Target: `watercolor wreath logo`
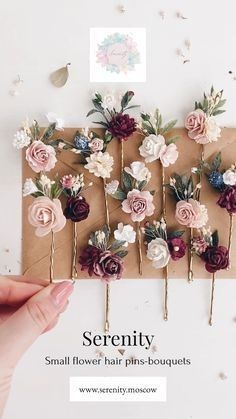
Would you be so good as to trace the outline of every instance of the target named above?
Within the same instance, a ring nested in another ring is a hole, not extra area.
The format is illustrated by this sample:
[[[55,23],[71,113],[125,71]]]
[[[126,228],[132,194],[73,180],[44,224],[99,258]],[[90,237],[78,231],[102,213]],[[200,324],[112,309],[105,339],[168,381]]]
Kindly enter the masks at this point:
[[[97,63],[100,63],[105,70],[109,72],[118,74],[122,72],[126,74],[130,71],[135,71],[135,65],[140,63],[140,54],[136,43],[133,38],[129,35],[116,32],[105,37],[101,44],[98,44],[98,50],[96,55],[97,59]]]

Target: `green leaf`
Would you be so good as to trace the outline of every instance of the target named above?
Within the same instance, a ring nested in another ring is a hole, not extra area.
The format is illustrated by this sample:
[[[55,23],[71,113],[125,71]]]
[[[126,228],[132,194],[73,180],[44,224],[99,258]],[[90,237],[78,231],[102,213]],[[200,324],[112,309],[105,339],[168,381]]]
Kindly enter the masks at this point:
[[[123,258],[128,254],[128,251],[122,250],[119,251],[114,254],[118,256],[120,257]]]
[[[222,160],[221,157],[221,152],[219,152],[215,157],[211,165],[211,170],[214,171],[218,171],[221,165]]]
[[[46,140],[47,140],[53,136],[55,130],[56,124],[57,123],[54,123],[50,124],[48,128],[45,131],[43,135],[43,139]]]
[[[111,244],[110,249],[112,250],[116,250],[123,246],[125,246],[123,245],[127,242],[123,241],[116,240]]]
[[[141,112],[141,114],[140,115],[143,121],[149,121],[150,120],[150,116],[147,112],[146,114]]]
[[[86,117],[90,117],[89,116],[98,112],[96,109],[94,109],[90,110],[87,114]]]
[[[101,125],[107,128],[107,126],[108,128],[107,123],[100,121],[91,121],[96,124]]]
[[[104,109],[101,104],[100,102],[99,102],[95,99],[92,100],[92,101],[95,108],[96,109],[100,112],[103,112],[104,110]]]
[[[147,182],[148,181],[144,180],[138,183],[138,189],[141,191],[144,189],[147,184]]]
[[[181,136],[175,135],[177,136],[172,137],[166,141],[166,145],[168,145],[174,143],[181,138],[179,137]]]
[[[131,105],[133,106],[129,106],[125,108],[123,109],[126,110],[134,108],[138,108],[141,106],[139,105]]]
[[[217,229],[212,235],[212,245],[214,246],[218,246],[219,242],[219,237]]]
[[[176,231],[175,231],[168,233],[168,239],[178,238],[182,237],[185,232],[183,229],[182,231],[180,230]]]
[[[113,194],[109,196],[113,197],[115,199],[122,201],[125,199],[126,199],[127,195],[126,193],[119,188],[118,188],[116,192]]]
[[[153,127],[149,124],[145,122],[142,122],[142,129],[147,131],[149,133],[147,134],[152,134],[156,135],[156,131],[155,131],[154,127]]]
[[[123,185],[124,185],[126,191],[129,191],[133,189],[133,184],[132,180],[133,180],[132,176],[130,175],[124,170],[122,174]]]
[[[163,128],[161,129],[161,133],[163,134],[168,132],[169,131],[176,125],[177,121],[178,120],[173,120],[165,124]]]
[[[221,114],[225,112],[225,110],[217,110],[213,112],[212,115],[215,116]]]

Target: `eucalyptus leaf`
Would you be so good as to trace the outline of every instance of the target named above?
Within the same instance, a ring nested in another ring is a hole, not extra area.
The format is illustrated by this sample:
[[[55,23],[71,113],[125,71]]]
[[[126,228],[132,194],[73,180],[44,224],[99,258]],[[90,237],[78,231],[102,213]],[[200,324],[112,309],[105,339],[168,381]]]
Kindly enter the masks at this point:
[[[97,113],[97,110],[95,109],[90,110],[87,114],[86,117],[88,117],[93,114]]]
[[[123,246],[125,246],[123,245],[127,242],[123,241],[116,240],[111,244],[110,249],[112,250],[116,250]]]
[[[120,257],[123,258],[128,254],[128,251],[122,250],[119,251],[114,254],[118,256]]]
[[[71,64],[69,63],[64,67],[60,68],[52,73],[51,72],[50,79],[51,83],[56,87],[61,88],[59,87],[63,87],[66,83],[68,79],[69,75],[68,66]]]
[[[164,126],[161,130],[162,134],[167,133],[169,131],[176,125],[177,121],[178,120],[173,120],[171,121],[164,125]]]

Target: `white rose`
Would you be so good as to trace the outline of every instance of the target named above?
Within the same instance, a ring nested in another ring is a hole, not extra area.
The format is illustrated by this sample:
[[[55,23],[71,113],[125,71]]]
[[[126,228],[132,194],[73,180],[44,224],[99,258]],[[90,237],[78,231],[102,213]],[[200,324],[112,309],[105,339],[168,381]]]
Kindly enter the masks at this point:
[[[216,142],[220,136],[221,132],[221,129],[217,124],[214,118],[212,117],[210,117],[206,120],[205,125],[205,134],[208,139],[208,142]]]
[[[111,110],[116,107],[116,101],[115,96],[111,93],[107,93],[109,94],[104,95],[101,105],[106,109]]]
[[[172,144],[166,145],[166,144],[162,146],[160,152],[159,157],[164,168],[165,167],[169,167],[170,165],[175,163],[179,155],[179,153],[175,144],[174,143],[170,143]]]
[[[37,192],[38,190],[38,189],[35,184],[31,178],[27,178],[25,181],[23,188],[23,197],[25,197]]]
[[[234,170],[228,169],[223,175],[223,180],[225,185],[235,186],[236,184],[236,170]]]
[[[92,152],[102,151],[103,150],[104,142],[102,139],[98,138],[94,138],[89,142],[89,146]]]
[[[119,185],[119,181],[118,180],[114,180],[112,181],[106,185],[105,189],[107,194],[108,194],[112,195],[116,193],[117,190]]]
[[[170,253],[168,247],[168,246],[165,240],[161,238],[157,238],[148,243],[148,247],[147,254],[147,258],[152,261],[152,266],[157,269],[163,268],[164,267],[168,264],[170,257]]]
[[[30,144],[31,140],[27,133],[24,129],[17,131],[15,135],[14,134],[13,146],[18,150],[28,146]]]
[[[112,156],[107,152],[103,153],[100,150],[99,152],[91,154],[90,156],[86,158],[87,163],[84,167],[89,170],[89,172],[94,174],[96,177],[109,178],[110,178],[110,174],[112,170],[114,161]]]
[[[114,231],[114,236],[116,240],[127,242],[123,245],[128,247],[128,243],[135,243],[136,237],[136,233],[134,230],[133,226],[129,225],[124,225],[123,223],[119,223],[118,226],[117,230]]]
[[[148,182],[149,181],[151,177],[151,173],[148,169],[143,162],[136,161],[132,163],[131,163],[130,167],[126,167],[123,169],[135,179],[138,181],[144,181],[144,180]]]
[[[56,124],[55,129],[58,131],[63,131],[64,129],[64,120],[60,118],[58,118],[56,114],[52,112],[48,112],[46,115],[46,119],[47,118],[49,123],[51,124],[55,123]]]
[[[145,158],[145,162],[148,163],[152,162],[158,159],[160,154],[161,147],[165,144],[165,140],[163,136],[161,135],[157,135],[151,134],[144,139],[141,146],[139,147],[140,155]]]

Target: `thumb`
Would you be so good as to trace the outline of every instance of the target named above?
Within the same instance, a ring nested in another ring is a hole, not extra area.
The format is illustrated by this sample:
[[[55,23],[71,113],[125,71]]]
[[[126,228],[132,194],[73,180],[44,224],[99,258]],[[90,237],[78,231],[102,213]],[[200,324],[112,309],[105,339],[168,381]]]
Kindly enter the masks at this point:
[[[62,310],[69,296],[73,290],[73,284],[67,280],[58,284],[51,284],[40,291],[32,297],[4,323],[0,327],[0,360],[3,360],[5,366],[14,368],[19,359],[28,348],[37,338],[54,320]]]

